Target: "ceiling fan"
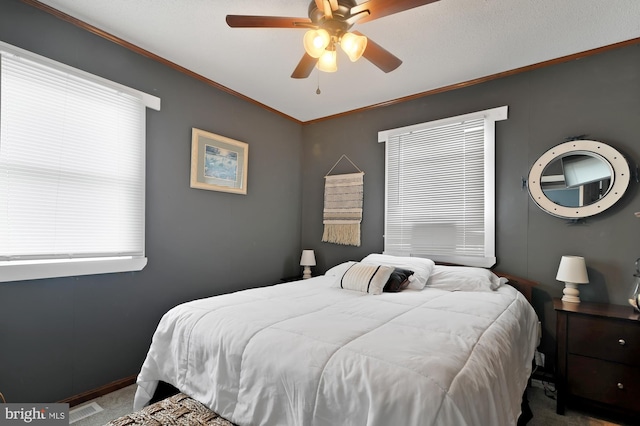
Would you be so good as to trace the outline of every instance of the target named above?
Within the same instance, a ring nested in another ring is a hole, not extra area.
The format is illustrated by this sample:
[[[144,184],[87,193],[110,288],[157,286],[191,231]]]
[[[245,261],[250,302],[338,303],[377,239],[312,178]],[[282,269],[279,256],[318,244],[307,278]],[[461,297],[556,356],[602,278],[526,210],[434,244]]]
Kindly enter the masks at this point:
[[[227,15],[226,21],[229,26],[235,28],[309,28],[303,39],[305,53],[292,74],[291,78],[307,78],[316,65],[320,71],[333,72],[337,70],[337,54],[336,47],[339,45],[353,63],[362,56],[386,73],[395,70],[403,61],[357,31],[349,31],[356,22],[363,23],[434,2],[439,0],[369,0],[357,5],[356,0],[312,0],[309,6],[308,18],[240,15]]]

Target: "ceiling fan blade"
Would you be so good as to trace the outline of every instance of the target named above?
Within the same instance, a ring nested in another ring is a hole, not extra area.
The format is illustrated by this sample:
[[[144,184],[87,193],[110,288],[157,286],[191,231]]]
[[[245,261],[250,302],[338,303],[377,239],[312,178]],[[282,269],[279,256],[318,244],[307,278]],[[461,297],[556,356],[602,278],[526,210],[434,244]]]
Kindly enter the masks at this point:
[[[329,1],[330,0],[323,0],[324,6],[322,10],[323,10],[324,14],[326,19],[330,19],[333,18],[333,14],[332,13],[333,8]]]
[[[332,14],[329,12],[337,10],[339,6],[338,1],[339,0],[315,0],[315,3],[318,10],[326,14],[324,15],[330,18]],[[330,10],[331,11],[325,10],[325,6],[324,5],[325,1],[329,2]]]
[[[304,56],[301,59],[291,76],[291,78],[301,79],[306,78],[310,75],[312,71],[318,60],[317,58],[313,58],[305,52]]]
[[[367,46],[362,56],[383,71],[383,72],[388,73],[398,68],[402,64],[402,60],[401,60],[379,45],[371,40],[370,38],[367,38]],[[352,32],[356,34],[362,36],[363,34],[357,31]]]
[[[226,21],[229,26],[233,28],[305,28],[311,26],[316,27],[312,23],[310,19],[306,18],[286,17],[264,16],[232,15],[226,15]]]
[[[428,4],[440,0],[370,0],[356,6],[352,7],[350,11],[351,15],[352,15],[368,10],[370,14],[359,20],[359,23],[363,23],[386,16]]]

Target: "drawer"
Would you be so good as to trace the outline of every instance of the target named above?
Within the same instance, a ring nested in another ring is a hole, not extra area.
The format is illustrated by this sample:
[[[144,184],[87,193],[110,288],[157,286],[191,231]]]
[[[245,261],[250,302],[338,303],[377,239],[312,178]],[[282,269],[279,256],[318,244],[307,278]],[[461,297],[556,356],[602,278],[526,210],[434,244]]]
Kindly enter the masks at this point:
[[[576,354],[623,363],[640,367],[640,322],[618,320],[579,315],[571,315],[568,319],[568,335],[567,348],[569,353]]]
[[[568,355],[568,381],[567,386],[570,394],[595,401],[616,406],[640,413],[640,368],[576,355]]]

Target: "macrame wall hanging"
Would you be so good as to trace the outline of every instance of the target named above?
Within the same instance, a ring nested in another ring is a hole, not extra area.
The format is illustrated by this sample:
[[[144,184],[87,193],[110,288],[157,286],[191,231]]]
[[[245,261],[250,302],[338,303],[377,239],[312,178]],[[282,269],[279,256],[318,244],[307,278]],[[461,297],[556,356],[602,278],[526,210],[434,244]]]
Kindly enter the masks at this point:
[[[362,220],[363,204],[363,178],[364,174],[344,153],[325,176],[325,185],[323,219],[324,229],[322,241],[330,243],[345,245],[360,246],[361,242],[360,225]],[[357,173],[329,175],[342,159],[347,159],[358,171]]]

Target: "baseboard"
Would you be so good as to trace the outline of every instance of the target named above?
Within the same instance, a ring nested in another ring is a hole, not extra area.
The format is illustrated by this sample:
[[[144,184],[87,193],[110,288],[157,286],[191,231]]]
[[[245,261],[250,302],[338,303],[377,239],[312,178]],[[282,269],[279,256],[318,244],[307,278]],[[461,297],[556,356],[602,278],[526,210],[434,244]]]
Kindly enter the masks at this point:
[[[137,375],[133,375],[110,383],[98,388],[58,401],[60,403],[68,403],[71,408],[82,403],[110,393],[136,383]]]

